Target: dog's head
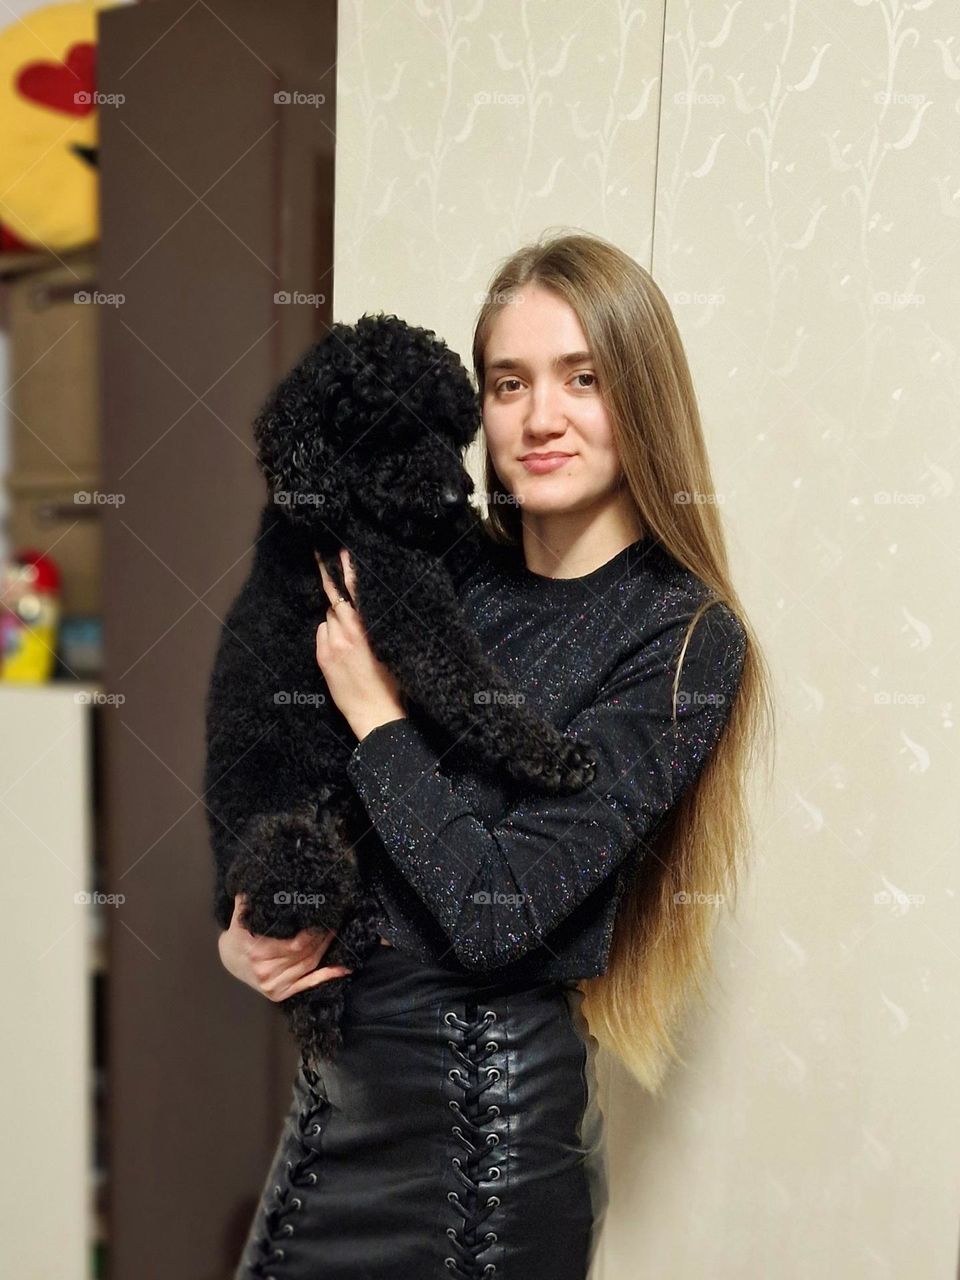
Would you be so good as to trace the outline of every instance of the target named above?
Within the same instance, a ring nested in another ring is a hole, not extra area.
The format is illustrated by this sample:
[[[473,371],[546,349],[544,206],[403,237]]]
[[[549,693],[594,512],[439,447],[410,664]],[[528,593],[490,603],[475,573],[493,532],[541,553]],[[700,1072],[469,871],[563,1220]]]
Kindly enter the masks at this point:
[[[479,401],[461,361],[432,331],[410,326],[394,315],[363,315],[356,325],[334,324],[324,340],[314,345],[279,383],[256,418],[254,428],[258,460],[276,502],[293,522],[312,531],[318,540],[338,539],[352,520],[379,527],[403,544],[427,547],[441,544],[470,523],[473,483],[463,466],[461,455],[480,427]]]

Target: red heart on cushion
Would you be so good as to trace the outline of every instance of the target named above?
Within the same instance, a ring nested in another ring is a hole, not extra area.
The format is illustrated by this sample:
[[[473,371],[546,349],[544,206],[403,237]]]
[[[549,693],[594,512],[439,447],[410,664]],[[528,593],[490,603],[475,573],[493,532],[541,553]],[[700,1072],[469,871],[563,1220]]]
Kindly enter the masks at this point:
[[[24,98],[53,110],[76,116],[86,116],[96,107],[93,96],[95,89],[95,45],[89,42],[73,44],[64,63],[44,62],[33,62],[22,68],[16,78],[16,88]]]

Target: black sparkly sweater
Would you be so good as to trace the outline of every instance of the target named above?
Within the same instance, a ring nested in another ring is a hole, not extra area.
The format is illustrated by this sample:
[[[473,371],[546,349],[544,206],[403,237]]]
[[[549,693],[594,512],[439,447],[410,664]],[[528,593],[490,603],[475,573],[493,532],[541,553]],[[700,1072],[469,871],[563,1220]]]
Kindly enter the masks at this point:
[[[606,968],[618,900],[658,826],[699,771],[722,729],[739,684],[745,648],[744,629],[727,605],[717,602],[703,614],[686,649],[677,698],[677,721],[671,721],[673,679],[683,632],[708,589],[650,537],[640,539],[592,572],[574,579],[552,579],[526,569],[520,549],[495,547],[464,581],[460,600],[485,648],[532,709],[594,747],[599,761],[594,783],[571,797],[535,795],[515,781],[472,772],[466,759],[413,707],[409,716],[379,725],[358,742],[346,769],[373,825],[355,845],[369,887],[384,909],[380,932],[399,950],[457,972],[497,972],[498,977],[569,980],[600,975]]]

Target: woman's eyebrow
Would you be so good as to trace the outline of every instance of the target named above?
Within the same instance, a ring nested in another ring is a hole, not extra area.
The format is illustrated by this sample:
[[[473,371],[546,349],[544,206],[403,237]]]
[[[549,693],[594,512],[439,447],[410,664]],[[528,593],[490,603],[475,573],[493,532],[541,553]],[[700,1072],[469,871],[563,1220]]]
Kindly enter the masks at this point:
[[[593,358],[592,353],[585,351],[578,351],[557,356],[550,362],[553,368],[563,368],[578,364],[592,362]],[[504,356],[487,363],[486,368],[488,372],[510,370],[525,367],[525,362],[519,358]]]

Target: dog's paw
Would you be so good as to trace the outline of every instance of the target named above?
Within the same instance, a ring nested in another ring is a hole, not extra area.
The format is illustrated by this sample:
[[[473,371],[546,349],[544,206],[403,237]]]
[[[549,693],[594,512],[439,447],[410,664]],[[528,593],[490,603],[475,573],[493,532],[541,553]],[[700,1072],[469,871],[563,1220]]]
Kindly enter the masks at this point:
[[[260,814],[251,819],[243,830],[243,847],[227,874],[225,885],[228,894],[245,893],[248,903],[241,922],[253,933],[261,936],[290,937],[306,927],[337,929],[346,909],[354,904],[361,887],[354,860],[346,856],[335,833],[322,816],[319,820],[299,814]]]
[[[564,791],[578,791],[589,785],[595,780],[597,768],[597,759],[593,748],[587,742],[577,741],[570,744],[565,756],[561,761],[560,769],[561,785]]]
[[[533,783],[549,793],[560,794],[571,794],[579,791],[593,782],[596,776],[597,762],[593,748],[584,741],[563,741],[558,749],[551,749],[544,760],[538,762],[536,769],[532,771],[526,763],[513,761],[510,769],[519,780]]]

